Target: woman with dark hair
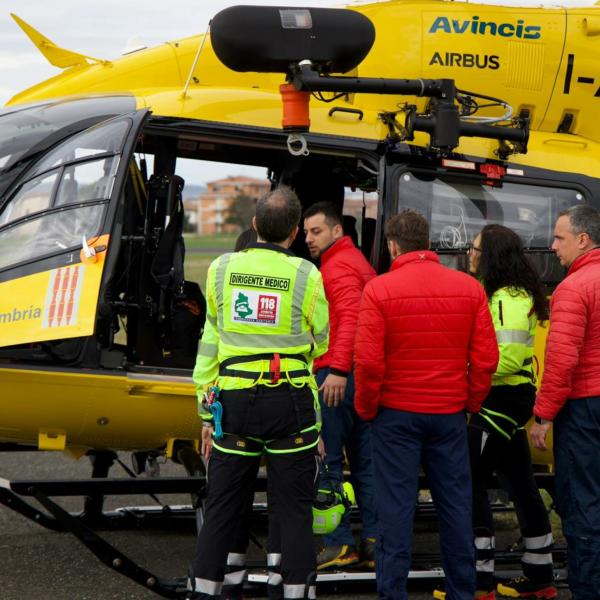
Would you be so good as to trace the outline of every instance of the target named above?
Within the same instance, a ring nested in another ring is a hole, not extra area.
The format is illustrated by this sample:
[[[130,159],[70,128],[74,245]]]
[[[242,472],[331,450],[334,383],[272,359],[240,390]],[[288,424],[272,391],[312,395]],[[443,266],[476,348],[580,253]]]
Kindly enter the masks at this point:
[[[500,356],[497,369],[492,379],[492,388],[479,413],[471,416],[468,429],[473,488],[473,521],[477,554],[477,582],[478,596],[494,599],[494,527],[492,513],[487,494],[487,483],[494,470],[507,487],[515,506],[525,548],[521,561],[523,576],[498,584],[497,593],[508,597],[553,598],[558,594],[553,583],[553,567],[551,549],[553,541],[549,519],[534,478],[525,425],[531,418],[536,393],[533,368],[534,339],[537,323],[548,319],[548,305],[541,281],[525,255],[521,240],[515,232],[501,225],[486,225],[469,249],[469,271],[479,278],[486,292],[496,332]]]
[[[257,233],[254,228],[250,227],[240,233],[235,243],[234,252],[238,252],[247,249],[251,245],[257,243]]]

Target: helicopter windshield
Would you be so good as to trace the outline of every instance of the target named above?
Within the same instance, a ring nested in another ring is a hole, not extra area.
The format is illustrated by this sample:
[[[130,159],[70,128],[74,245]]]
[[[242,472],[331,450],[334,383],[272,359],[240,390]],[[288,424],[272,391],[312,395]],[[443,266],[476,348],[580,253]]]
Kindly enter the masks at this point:
[[[0,111],[0,198],[23,171],[30,165],[32,160],[65,138],[94,124],[114,116],[132,112],[136,107],[135,99],[130,96],[114,96],[112,97],[97,97],[48,102],[24,107],[11,107]]]

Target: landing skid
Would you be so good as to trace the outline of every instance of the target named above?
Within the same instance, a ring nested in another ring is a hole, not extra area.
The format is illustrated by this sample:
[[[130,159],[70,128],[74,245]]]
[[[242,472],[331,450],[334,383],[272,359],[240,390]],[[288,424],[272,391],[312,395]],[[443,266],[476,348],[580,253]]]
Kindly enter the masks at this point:
[[[328,584],[333,585],[343,583],[370,582],[375,583],[376,577],[374,571],[353,571],[349,569],[345,571],[335,571],[318,573],[317,578],[317,584]],[[444,573],[441,567],[427,569],[410,569],[408,576],[408,580],[421,580],[444,579]],[[248,582],[251,584],[267,584],[268,574],[255,571],[248,574]],[[495,572],[498,579],[506,579],[522,575],[521,570],[513,570],[508,569]],[[556,569],[554,572],[554,579],[558,582],[566,579],[566,569]]]
[[[172,530],[177,523],[187,531],[195,531],[197,510],[190,506],[124,507],[114,511],[94,514],[92,519],[89,513],[74,514],[67,512],[50,497],[79,496],[95,499],[91,503],[98,509],[98,499],[105,496],[173,494],[195,494],[202,499],[205,488],[205,477],[180,477],[137,478],[127,479],[48,480],[10,481],[0,478],[0,503],[47,529],[72,533],[99,559],[111,569],[165,598],[183,598],[186,593],[186,578],[167,579],[160,577],[142,567],[121,552],[97,533],[98,529],[124,529],[168,526]],[[338,592],[359,585],[372,590],[375,584],[375,572],[349,568],[345,570],[320,572],[317,577],[318,588]],[[409,579],[416,581],[438,580],[444,577],[439,555],[435,553],[414,553]],[[499,578],[509,578],[519,574],[520,551],[496,551],[497,574]],[[260,561],[249,564],[249,573],[246,586],[249,594],[264,592],[267,580],[265,564]],[[426,519],[431,518],[434,509],[430,502],[419,503],[417,515]],[[253,515],[266,524],[267,511],[265,503],[255,503]],[[555,548],[553,553],[556,566],[566,563],[565,548]],[[26,501],[25,497],[35,498],[46,510],[41,510]],[[559,568],[555,572],[556,581],[566,579],[565,569]],[[265,481],[257,480],[259,490],[264,491]]]
[[[50,496],[74,496],[99,497],[103,495],[162,494],[197,493],[204,490],[205,482],[204,478],[183,477],[177,478],[138,479],[133,480],[113,479],[69,481],[16,481],[0,480],[0,502],[31,520],[49,529],[56,531],[70,532],[107,566],[122,575],[166,598],[184,598],[186,591],[186,578],[166,579],[159,577],[140,566],[104,539],[86,523],[86,514],[75,515],[68,512],[50,498]],[[101,520],[93,519],[94,527],[112,525],[111,529],[129,527],[134,523],[139,526],[141,518],[132,510],[121,510],[103,514]],[[155,519],[173,518],[173,509],[152,511]],[[25,496],[35,498],[48,512],[38,510],[20,497]],[[192,511],[186,507],[187,514]]]

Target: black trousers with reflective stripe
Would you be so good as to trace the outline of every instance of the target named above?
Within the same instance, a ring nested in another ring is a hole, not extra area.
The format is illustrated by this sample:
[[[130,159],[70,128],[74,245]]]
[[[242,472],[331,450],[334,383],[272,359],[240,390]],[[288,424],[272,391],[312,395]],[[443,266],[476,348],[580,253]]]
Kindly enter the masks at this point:
[[[240,600],[243,596],[243,588],[246,572],[247,553],[249,542],[253,511],[254,489],[248,488],[243,510],[238,520],[237,528],[229,548],[225,570],[224,584],[222,589],[221,600]]]
[[[272,599],[284,598],[283,590],[287,587],[295,592],[302,586],[312,583],[316,570],[316,562],[312,529],[312,507],[318,470],[316,452],[314,448],[296,452],[266,454],[268,480],[267,491],[269,518],[269,533],[266,551],[272,555],[281,555],[280,568],[282,585],[270,586],[269,594]],[[207,470],[207,496],[204,506],[204,524],[198,536],[196,551],[191,570],[191,583],[195,589],[192,599],[218,599],[224,577],[228,553],[233,551],[232,542],[239,539],[240,515],[247,514],[248,492],[253,488],[261,457],[229,453],[214,449]],[[252,390],[225,391],[220,395],[224,410],[223,427],[226,432],[241,436],[265,439],[284,439],[315,423],[314,398],[310,388],[291,390],[287,383],[275,388],[260,386]]]
[[[494,537],[494,521],[487,493],[489,477],[496,471],[498,478],[509,494],[514,505],[523,538],[541,538],[551,533],[551,527],[548,514],[535,481],[526,429],[519,429],[509,441],[478,415],[473,415],[468,428],[469,447],[473,486],[473,525],[476,537]],[[510,399],[504,406],[506,407],[517,402],[519,392],[525,392],[519,411],[506,411],[521,427],[531,415],[535,388],[527,386],[497,386],[492,390],[497,401],[503,393]],[[551,582],[553,577],[553,564],[534,564],[530,562],[522,561],[524,575],[536,582]],[[493,573],[478,571],[478,589],[493,588]],[[485,549],[478,551],[478,561],[493,559],[493,552]],[[531,553],[548,554],[552,548],[548,545],[527,551]],[[500,402],[493,407],[499,411]]]

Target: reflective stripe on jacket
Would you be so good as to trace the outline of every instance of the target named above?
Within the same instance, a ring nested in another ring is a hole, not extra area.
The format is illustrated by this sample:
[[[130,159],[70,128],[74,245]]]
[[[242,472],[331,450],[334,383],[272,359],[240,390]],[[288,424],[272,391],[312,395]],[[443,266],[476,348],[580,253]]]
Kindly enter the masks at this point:
[[[241,252],[225,254],[213,261],[208,270],[206,289],[207,301],[207,315],[193,376],[197,388],[200,405],[203,392],[213,383],[223,390],[244,389],[258,384],[277,385],[286,382],[299,386],[307,384],[317,389],[312,372],[313,359],[327,352],[329,326],[328,305],[325,297],[321,275],[314,265],[277,246],[270,244],[258,244]],[[268,353],[302,355],[306,361],[281,357],[281,378],[274,384],[262,375],[270,370],[269,360],[259,360],[231,365],[237,370],[256,373],[255,379],[219,375],[219,364],[228,359]],[[286,371],[308,370],[308,374],[296,377],[286,377]]]
[[[495,292],[489,302],[490,310],[495,328],[499,351],[499,361],[497,369],[492,378],[492,385],[516,385],[533,382],[533,373],[532,364],[537,317],[533,309],[533,298],[524,290],[505,287],[500,289]]]

